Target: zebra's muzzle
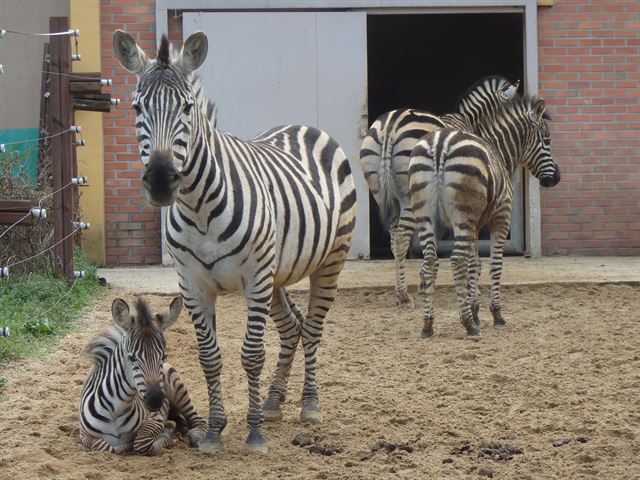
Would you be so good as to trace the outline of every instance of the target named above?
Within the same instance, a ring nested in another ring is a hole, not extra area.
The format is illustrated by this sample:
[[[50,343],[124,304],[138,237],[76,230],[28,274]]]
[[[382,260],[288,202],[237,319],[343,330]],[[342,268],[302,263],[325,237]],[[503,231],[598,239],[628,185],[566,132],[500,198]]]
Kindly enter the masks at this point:
[[[153,412],[160,410],[164,401],[164,393],[159,386],[155,386],[148,389],[145,395],[144,400],[149,410]]]
[[[541,186],[546,188],[555,186],[556,185],[560,182],[560,173],[557,169],[553,174],[554,175],[545,175],[540,177],[539,182]]]
[[[171,154],[167,152],[152,152],[145,172],[142,178],[143,183],[148,198],[151,204],[157,206],[167,206],[174,202],[177,195],[181,180],[181,174],[175,167],[171,159]]]

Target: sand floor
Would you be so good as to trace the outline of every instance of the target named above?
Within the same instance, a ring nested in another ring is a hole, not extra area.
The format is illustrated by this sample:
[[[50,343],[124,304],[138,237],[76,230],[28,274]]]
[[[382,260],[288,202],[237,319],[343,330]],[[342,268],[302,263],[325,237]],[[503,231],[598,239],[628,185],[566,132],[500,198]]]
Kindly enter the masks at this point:
[[[505,286],[503,312],[509,325],[500,329],[492,327],[483,289],[483,333],[481,339],[467,339],[457,318],[452,287],[436,290],[436,337],[420,339],[421,309],[404,310],[394,306],[392,288],[343,290],[331,311],[320,351],[319,384],[324,423],[316,427],[303,427],[298,420],[303,365],[300,356],[296,357],[282,423],[266,424],[270,452],[265,456],[245,453],[247,391],[245,376],[239,360],[244,326],[244,308],[239,296],[227,295],[219,298],[218,323],[224,360],[223,392],[229,423],[224,433],[225,451],[213,457],[188,448],[185,442],[177,442],[160,457],[118,456],[85,452],[78,441],[77,402],[90,363],[81,355],[90,338],[110,324],[109,306],[115,296],[131,297],[133,293],[110,287],[87,312],[80,331],[65,338],[49,357],[26,361],[1,372],[10,381],[0,394],[0,479],[206,479],[258,478],[263,479],[477,478],[530,479],[563,478],[640,479],[640,341],[637,334],[640,317],[640,288],[626,284],[556,285]],[[169,360],[182,375],[201,414],[207,415],[205,382],[198,364],[194,330],[185,312],[168,334]],[[342,447],[341,452],[327,457],[290,443],[301,432],[324,436],[320,443]],[[269,380],[278,350],[277,332],[271,323],[266,336],[267,362],[263,376],[263,392]],[[510,442],[524,451],[507,460],[493,459],[487,448],[501,447]],[[161,309],[170,302],[170,297],[148,296],[152,306]],[[388,446],[372,453],[371,448],[382,440]],[[296,291],[294,297],[302,305],[306,294]],[[410,451],[393,449],[393,443]]]

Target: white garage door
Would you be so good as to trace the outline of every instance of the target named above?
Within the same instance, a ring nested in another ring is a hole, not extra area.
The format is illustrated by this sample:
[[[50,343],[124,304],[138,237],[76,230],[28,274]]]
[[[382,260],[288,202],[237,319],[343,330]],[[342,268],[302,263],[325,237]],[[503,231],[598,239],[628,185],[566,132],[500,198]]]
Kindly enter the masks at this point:
[[[366,77],[366,12],[184,12],[183,25],[185,38],[196,30],[204,30],[209,40],[209,55],[200,71],[204,81],[206,95],[218,105],[218,124],[220,129],[242,138],[250,138],[271,127],[283,124],[305,124],[325,130],[337,140],[349,157],[355,178],[358,197],[358,217],[353,245],[350,254],[352,258],[369,258],[368,220],[368,190],[357,160],[362,134],[367,128]]]

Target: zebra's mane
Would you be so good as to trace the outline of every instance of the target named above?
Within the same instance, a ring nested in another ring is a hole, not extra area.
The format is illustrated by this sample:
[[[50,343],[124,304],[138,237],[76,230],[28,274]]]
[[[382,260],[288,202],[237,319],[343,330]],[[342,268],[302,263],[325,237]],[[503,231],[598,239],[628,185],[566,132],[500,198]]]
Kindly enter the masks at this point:
[[[92,360],[93,364],[97,366],[104,365],[113,354],[119,344],[124,336],[124,331],[116,327],[113,327],[92,339],[86,349],[85,354]]]
[[[460,112],[460,108],[463,101],[470,96],[472,92],[476,90],[487,82],[495,81],[497,83],[501,82],[505,82],[511,84],[508,79],[502,76],[498,75],[489,75],[484,77],[483,77],[470,86],[458,99],[455,110],[456,112]]]
[[[160,67],[165,68],[169,66],[171,61],[172,53],[170,49],[170,45],[168,39],[166,35],[162,35],[162,36],[156,59],[157,63]]]
[[[191,83],[195,98],[201,111],[203,112],[213,128],[217,128],[217,105],[212,101],[207,99],[204,94],[204,88],[202,78],[196,74],[192,74]]]
[[[476,126],[476,133],[483,128],[491,128],[495,123],[495,119],[507,115],[513,117],[513,113],[521,112],[525,113],[530,110],[532,110],[537,101],[541,99],[538,95],[525,95],[521,96],[517,95],[510,99],[499,103],[496,110],[480,117]],[[545,111],[543,114],[543,119],[550,120],[550,115]]]

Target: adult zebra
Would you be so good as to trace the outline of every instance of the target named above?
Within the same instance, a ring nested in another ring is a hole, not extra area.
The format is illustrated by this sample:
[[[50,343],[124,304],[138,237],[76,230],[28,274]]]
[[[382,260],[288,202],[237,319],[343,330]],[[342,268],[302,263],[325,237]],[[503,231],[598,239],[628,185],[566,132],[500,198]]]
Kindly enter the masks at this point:
[[[281,126],[268,131],[250,141],[244,141],[216,130],[207,119],[205,98],[194,96],[192,74],[205,60],[208,46],[205,34],[199,31],[188,37],[178,58],[170,58],[168,40],[163,37],[155,60],[149,60],[132,38],[120,30],[114,33],[115,52],[122,66],[139,77],[134,97],[138,140],[142,158],[146,165],[143,182],[149,201],[155,205],[170,205],[166,226],[166,241],[177,268],[181,291],[195,327],[199,348],[199,357],[208,385],[210,411],[208,432],[199,444],[200,450],[212,453],[222,449],[221,432],[227,423],[222,400],[220,381],[222,361],[216,333],[215,297],[222,291],[239,290],[246,298],[248,318],[241,357],[249,382],[248,436],[246,447],[250,450],[266,453],[267,443],[261,427],[265,411],[267,419],[277,420],[282,417],[281,404],[286,394],[288,377],[297,345],[301,338],[305,357],[305,375],[300,418],[304,422],[321,422],[316,383],[316,353],[322,333],[324,319],[337,293],[337,278],[347,257],[355,221],[355,188],[347,158],[335,141],[322,131],[307,126]],[[280,335],[281,349],[275,373],[263,408],[260,404],[260,377],[264,361],[263,333],[268,315],[273,317]],[[309,310],[304,318],[284,288],[307,276],[310,280]]]
[[[131,451],[146,455],[156,455],[171,444],[174,430],[186,433],[194,444],[205,434],[207,427],[205,420],[197,414],[189,395],[176,370],[166,362],[166,343],[163,332],[176,321],[182,308],[182,300],[178,297],[172,301],[169,308],[164,312],[152,315],[145,300],[136,299],[132,309],[124,300],[117,298],[112,303],[112,317],[116,327],[92,340],[87,350],[88,355],[92,358],[94,365],[83,386],[80,403],[80,440],[84,447],[94,451],[104,451],[117,454]]]
[[[395,259],[396,275],[396,292],[398,305],[411,306],[413,302],[407,290],[404,267],[407,251],[416,226],[409,199],[408,172],[411,151],[420,138],[428,133],[441,128],[452,127],[465,131],[472,131],[480,115],[495,110],[500,103],[513,97],[517,92],[519,81],[513,84],[501,76],[490,76],[481,79],[471,86],[460,99],[456,108],[457,112],[438,116],[425,111],[413,109],[401,109],[388,112],[376,119],[363,140],[360,152],[360,160],[368,186],[379,208],[383,225],[389,229],[391,240],[391,249]]]
[[[472,265],[477,259],[477,236],[481,226],[488,225],[490,230],[491,260],[490,266],[491,286],[490,308],[497,326],[505,323],[501,313],[500,280],[502,265],[503,246],[509,231],[513,191],[511,177],[517,165],[521,164],[537,177],[542,187],[554,187],[560,180],[559,168],[552,155],[549,131],[546,123],[545,102],[533,96],[517,97],[498,105],[496,111],[479,118],[476,125],[477,135],[450,128],[435,131],[422,138],[413,149],[409,167],[410,198],[416,222],[419,226],[419,237],[424,253],[424,265],[421,273],[425,299],[423,336],[433,336],[433,296],[437,265],[435,223],[438,216],[452,224],[454,235],[454,247],[451,258],[461,321],[469,335],[478,335],[480,331],[477,315],[477,283],[479,271]]]

